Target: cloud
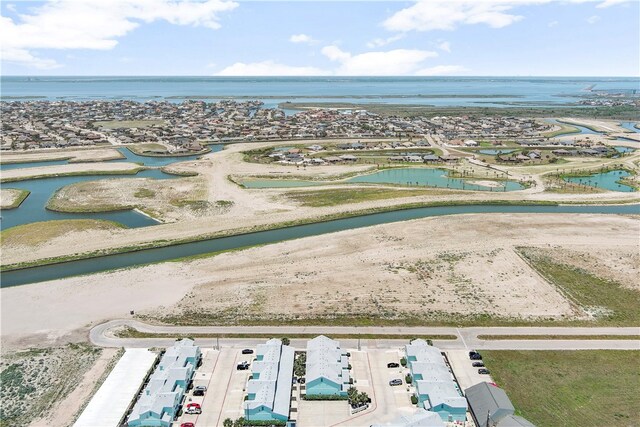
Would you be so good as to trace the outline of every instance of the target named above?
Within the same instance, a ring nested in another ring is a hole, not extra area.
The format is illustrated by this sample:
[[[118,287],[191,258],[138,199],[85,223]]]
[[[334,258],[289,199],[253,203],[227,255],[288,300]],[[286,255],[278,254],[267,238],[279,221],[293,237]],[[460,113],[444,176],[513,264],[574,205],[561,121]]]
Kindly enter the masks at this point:
[[[586,21],[590,24],[594,24],[601,20],[600,16],[596,15],[594,15],[586,19]]]
[[[550,22],[546,25],[551,28],[554,27],[555,27],[560,23],[556,20]]]
[[[218,14],[235,9],[239,3],[225,0],[187,1],[157,0],[85,0],[81,1],[67,0],[55,0],[33,9],[27,14],[19,14],[17,21],[7,17],[1,17],[0,34],[2,41],[2,60],[40,67],[53,61],[40,59],[29,52],[33,49],[87,49],[106,50],[114,48],[118,43],[117,39],[125,35],[143,23],[163,20],[175,25],[201,26],[213,29],[220,28]]]
[[[352,55],[351,53],[343,51],[335,45],[323,47],[322,53],[332,61],[340,63],[334,73],[337,75],[403,75],[412,74],[419,67],[425,59],[438,56],[436,52],[430,51],[410,49],[399,49],[387,51],[375,51]]]
[[[318,42],[318,41],[312,38],[312,37],[305,34],[298,34],[294,35],[291,35],[289,39],[290,42],[295,43],[299,43],[314,44]]]
[[[464,74],[470,70],[462,66],[454,65],[440,65],[435,67],[425,68],[421,69],[415,72],[415,75],[420,76],[434,76],[451,75],[455,75]]]
[[[237,62],[225,68],[216,74],[220,76],[307,76],[326,75],[330,72],[315,67],[303,66],[291,66],[274,62],[270,60],[265,61],[250,63]]]
[[[437,48],[448,53],[452,52],[451,51],[450,44],[448,41],[439,41],[438,45],[437,43]]]
[[[405,34],[401,33],[394,36],[389,37],[385,39],[381,38],[377,38],[367,42],[366,46],[370,48],[375,48],[384,46],[399,40],[405,37]]]
[[[462,25],[483,24],[493,28],[503,28],[523,19],[523,16],[513,13],[512,9],[519,6],[541,5],[553,2],[555,0],[420,0],[412,5],[398,11],[383,22],[383,27],[390,31],[403,32],[414,31],[453,30]],[[569,3],[598,3],[596,7],[602,8],[628,2],[634,0],[568,0]]]
[[[28,50],[22,49],[5,48],[3,45],[2,54],[1,52],[2,60],[18,64],[27,65],[34,68],[46,70],[47,69],[53,69],[61,67],[55,60],[45,59],[32,55]]]

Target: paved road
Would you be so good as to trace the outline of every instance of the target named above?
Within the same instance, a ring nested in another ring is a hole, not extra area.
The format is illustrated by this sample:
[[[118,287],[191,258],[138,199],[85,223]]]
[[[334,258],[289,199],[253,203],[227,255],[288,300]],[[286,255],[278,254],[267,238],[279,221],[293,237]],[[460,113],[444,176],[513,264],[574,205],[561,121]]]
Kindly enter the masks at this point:
[[[640,350],[640,327],[472,327],[466,328],[444,327],[361,327],[315,326],[306,327],[290,326],[169,326],[151,325],[131,319],[120,319],[104,323],[91,329],[89,338],[93,344],[104,347],[164,347],[172,345],[176,340],[172,338],[118,338],[113,334],[112,329],[121,326],[129,326],[141,332],[163,334],[187,335],[192,334],[260,334],[288,335],[293,336],[303,334],[368,334],[414,336],[427,335],[454,335],[458,338],[454,340],[434,340],[434,345],[444,350],[464,349],[523,350],[576,350],[601,349]],[[478,335],[638,335],[638,339],[576,340],[551,339],[547,340],[480,340]],[[199,345],[205,347],[230,347],[234,348],[251,347],[266,340],[263,338],[201,338],[196,340]],[[394,348],[406,343],[407,339],[341,339],[344,348]],[[306,339],[291,339],[291,346],[303,348],[306,346]]]

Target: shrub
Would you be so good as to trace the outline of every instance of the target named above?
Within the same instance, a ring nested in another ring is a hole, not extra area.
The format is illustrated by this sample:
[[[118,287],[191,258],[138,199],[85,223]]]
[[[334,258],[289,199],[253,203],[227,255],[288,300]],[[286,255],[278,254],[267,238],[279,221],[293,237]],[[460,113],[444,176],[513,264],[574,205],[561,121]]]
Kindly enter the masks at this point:
[[[411,398],[411,403],[415,405],[418,404],[418,399],[415,395],[411,395],[410,400]]]
[[[400,363],[404,368],[405,366],[406,368],[407,362],[406,358],[402,357],[404,358],[401,358]]]
[[[410,374],[407,374],[405,378],[406,383],[408,384],[412,384],[412,378]]]

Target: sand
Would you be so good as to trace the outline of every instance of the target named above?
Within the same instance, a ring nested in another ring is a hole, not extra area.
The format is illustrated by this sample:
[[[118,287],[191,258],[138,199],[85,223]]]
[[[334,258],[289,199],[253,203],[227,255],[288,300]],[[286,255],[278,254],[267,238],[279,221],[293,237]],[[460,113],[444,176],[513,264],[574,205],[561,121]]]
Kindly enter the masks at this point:
[[[637,277],[639,220],[633,217],[612,215],[508,214],[472,214],[422,219],[299,239],[189,262],[175,262],[2,289],[2,337],[4,345],[22,347],[85,339],[89,327],[106,320],[129,317],[130,310],[158,318],[171,314],[179,315],[185,310],[218,314],[231,313],[234,318],[313,316],[341,313],[381,316],[389,315],[420,316],[438,311],[443,315],[477,313],[532,318],[547,317],[566,318],[580,316],[556,289],[527,266],[514,249],[519,246],[550,247],[560,251],[567,249],[605,260],[610,252],[632,257],[630,262],[613,264],[611,275],[628,284]]]
[[[44,166],[7,170],[2,172],[1,182],[8,181],[12,181],[28,179],[32,177],[43,177],[58,176],[90,173],[105,173],[110,174],[125,173],[135,171],[139,169],[140,165],[133,163],[124,162],[120,163],[84,163]]]
[[[1,161],[2,163],[31,162],[50,160],[60,160],[69,159],[70,162],[95,162],[125,158],[122,154],[115,149],[111,148],[91,148],[83,149],[45,149],[34,151],[21,151],[3,152]]]
[[[22,190],[6,188],[2,188],[0,191],[0,209],[4,209],[12,207],[14,203],[18,200],[22,193]]]
[[[598,120],[594,119],[588,119],[582,118],[578,119],[572,118],[559,118],[558,120],[562,122],[572,124],[576,124],[580,126],[585,126],[592,127],[596,130],[600,132],[610,133],[615,132],[630,132],[630,131],[620,126],[620,122],[615,120],[606,120],[602,119]]]

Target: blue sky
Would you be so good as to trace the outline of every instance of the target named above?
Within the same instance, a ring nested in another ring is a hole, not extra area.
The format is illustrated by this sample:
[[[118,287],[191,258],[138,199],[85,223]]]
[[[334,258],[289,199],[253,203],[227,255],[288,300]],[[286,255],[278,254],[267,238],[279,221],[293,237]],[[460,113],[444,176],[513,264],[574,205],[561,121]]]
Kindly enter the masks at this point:
[[[620,0],[495,0],[353,1],[243,1],[213,0],[186,2],[170,0],[60,0],[53,2],[3,1],[1,7],[2,75],[437,75],[640,76],[640,2]]]

